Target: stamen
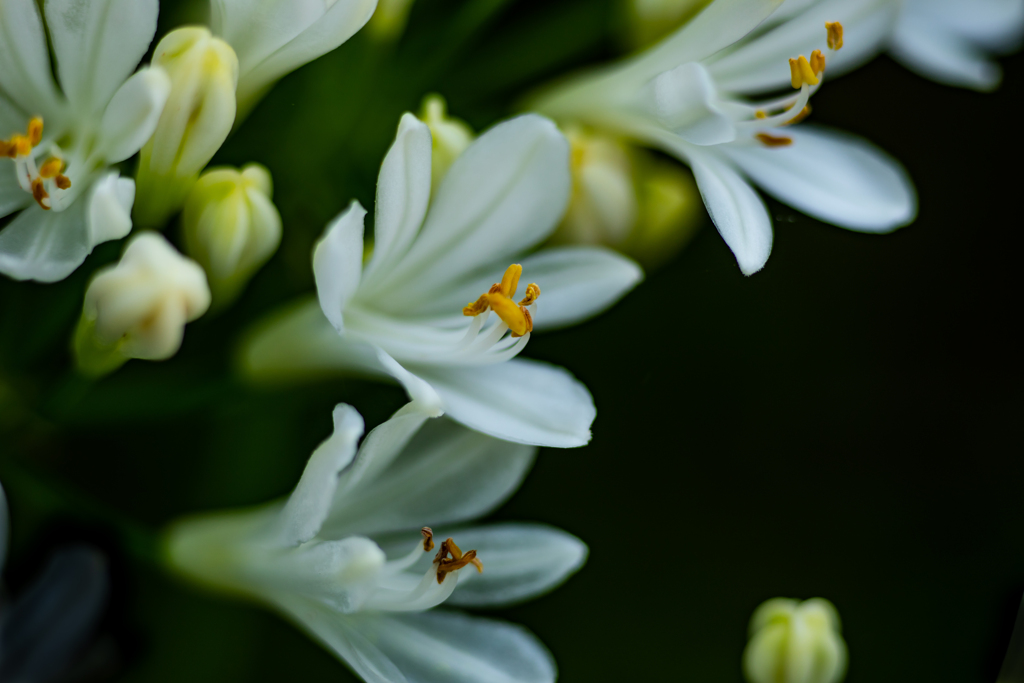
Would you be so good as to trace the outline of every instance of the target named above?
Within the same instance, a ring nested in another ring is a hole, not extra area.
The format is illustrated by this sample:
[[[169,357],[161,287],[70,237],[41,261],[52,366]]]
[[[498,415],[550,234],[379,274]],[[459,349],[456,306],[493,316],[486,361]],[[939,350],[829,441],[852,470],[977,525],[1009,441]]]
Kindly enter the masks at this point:
[[[814,50],[811,55],[810,62],[810,66],[816,76],[821,76],[819,75],[825,71],[825,59],[823,53],[819,50]]]
[[[791,81],[793,89],[799,89],[805,84],[810,86],[817,85],[819,81],[815,72],[805,56],[801,55],[797,58],[791,58],[789,62],[791,69]]]
[[[526,295],[520,302],[520,306],[528,306],[534,303],[539,297],[541,293],[539,286],[535,283],[531,283],[527,286]]]
[[[471,550],[463,553],[451,537],[443,541],[437,554],[434,559],[434,563],[437,567],[437,584],[443,583],[448,573],[454,572],[470,564],[474,565],[480,574],[484,570],[481,562],[476,556],[476,550]],[[451,554],[451,559],[447,558]]]
[[[44,187],[43,181],[41,178],[37,178],[32,181],[31,186],[32,194],[33,198],[42,209],[46,210],[50,210],[49,194],[47,192]]]
[[[767,147],[774,148],[789,146],[793,144],[793,138],[782,136],[774,136],[767,133],[759,133],[754,137]]]
[[[55,183],[58,188],[62,190],[65,190],[71,187],[71,181],[68,177],[61,174],[58,174],[55,178]]]
[[[45,210],[54,208],[50,193],[56,190],[65,190],[71,187],[71,180],[62,173],[66,166],[61,158],[49,157],[37,170],[34,151],[42,141],[44,125],[42,118],[37,116],[29,120],[25,134],[15,134],[6,140],[0,140],[0,157],[6,157],[14,160],[16,173],[19,184],[24,190],[30,193],[39,206]]]
[[[760,119],[765,119],[767,116],[766,111],[758,109],[760,110],[755,111],[755,118]]]
[[[424,552],[428,552],[434,548],[433,535],[432,529],[429,527],[422,527],[421,532],[424,538],[423,543],[423,548]]]
[[[42,139],[43,127],[43,120],[39,117],[34,117],[28,122],[27,133],[28,139],[32,147],[38,146]]]
[[[464,307],[463,314],[472,318],[492,309],[511,331],[513,337],[520,337],[532,331],[533,327],[532,317],[525,307],[534,303],[540,295],[540,288],[534,283],[528,284],[525,298],[517,305],[512,299],[515,295],[522,272],[522,265],[513,264],[506,269],[501,282],[493,285],[486,294]]]
[[[835,22],[826,22],[825,26],[827,31],[827,42],[829,49],[838,50],[843,47],[843,27],[841,23],[837,21]]]
[[[41,178],[50,179],[57,177],[64,169],[64,165],[63,161],[55,157],[49,157],[39,168],[39,174]]]
[[[805,119],[811,114],[812,110],[810,105],[806,105],[798,114],[783,125],[793,125],[799,123]]]

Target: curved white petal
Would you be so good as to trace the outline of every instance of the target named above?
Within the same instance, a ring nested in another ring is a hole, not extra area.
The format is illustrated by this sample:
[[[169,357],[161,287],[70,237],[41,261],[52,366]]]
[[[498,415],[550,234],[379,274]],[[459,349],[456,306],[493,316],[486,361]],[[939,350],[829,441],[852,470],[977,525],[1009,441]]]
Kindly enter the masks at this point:
[[[818,219],[850,229],[869,232],[887,232],[907,224],[915,219],[917,208],[916,195],[911,180],[898,162],[870,143],[858,137],[832,130],[808,126],[786,128],[785,134],[794,140],[789,147],[769,148],[758,145],[729,145],[721,148],[751,180],[776,198]]]
[[[33,115],[41,115],[48,119],[57,115],[63,101],[54,84],[50,64],[48,47],[42,21],[35,0],[4,0],[0,5],[0,90]],[[57,121],[49,120],[44,122],[53,126]],[[20,125],[22,133],[27,120]],[[10,133],[4,130],[0,135],[6,136]]]
[[[348,208],[329,224],[313,250],[313,266],[319,301],[324,314],[339,332],[343,330],[343,310],[348,300],[354,293],[359,284],[362,271],[364,218],[366,211],[357,201],[353,201]]]
[[[32,197],[19,185],[16,175],[14,164],[10,163],[5,158],[0,166],[0,217],[4,217],[33,203]]]
[[[725,160],[712,151],[687,151],[686,155],[711,219],[736,258],[741,271],[748,276],[762,269],[770,254],[773,240],[771,220],[763,200],[744,178]]]
[[[698,145],[712,145],[730,142],[736,138],[736,127],[731,118],[717,106],[717,92],[714,81],[704,66],[696,62],[689,62],[659,75],[650,84],[653,101],[653,112],[658,121],[688,142]]]
[[[890,35],[898,7],[889,0],[823,0],[770,30],[708,60],[707,66],[720,90],[735,93],[757,93],[791,87],[791,74],[788,59],[802,54],[808,57],[814,49],[821,49],[826,55],[826,78],[849,71],[865,62],[883,49]],[[844,47],[838,51],[827,50],[825,21],[840,21],[844,28]]]
[[[438,189],[419,236],[379,291],[401,288],[402,298],[377,296],[374,305],[393,312],[414,312],[422,301],[428,301],[456,281],[484,265],[509,258],[541,241],[552,232],[567,206],[571,186],[567,141],[551,121],[536,115],[524,115],[497,125],[479,137],[452,165]]]
[[[138,152],[153,134],[171,89],[171,82],[165,71],[159,67],[143,68],[127,80],[114,94],[103,114],[99,145],[104,151],[105,160],[111,164],[120,162]]]
[[[156,30],[158,10],[158,0],[47,0],[44,5],[48,28],[55,55],[62,90],[78,116],[100,112],[113,97],[115,92],[134,70],[148,49]]]
[[[566,448],[584,446],[591,438],[590,427],[597,413],[590,392],[565,369],[537,361],[517,358],[503,363],[466,368],[454,367],[415,368],[418,374],[430,383],[444,402],[449,417],[473,429],[501,439],[531,445]]]
[[[362,289],[372,291],[375,275],[386,277],[389,269],[404,255],[417,235],[425,217],[431,193],[431,174],[432,140],[429,127],[414,116],[407,113],[402,116],[395,140],[384,159],[378,179],[375,210],[373,255],[363,276]]]
[[[304,622],[318,637],[342,656],[357,673],[371,683],[403,681],[416,683],[553,683],[557,675],[553,658],[536,637],[524,628],[510,623],[439,610],[429,612],[397,615],[357,614],[342,621],[329,619],[324,615]],[[396,678],[388,663],[401,673],[402,678]]]
[[[963,38],[985,49],[1000,52],[1011,50],[1019,46],[1024,38],[1024,0],[903,0],[899,22],[916,22],[923,18],[927,21],[931,18]]]
[[[400,383],[406,391],[410,399],[418,404],[433,417],[437,417],[444,413],[444,402],[430,384],[403,366],[381,348],[373,348],[377,362],[381,369]]]
[[[339,473],[353,461],[358,441],[363,434],[364,424],[362,417],[351,405],[339,404],[333,411],[334,429],[332,435],[319,446],[311,456],[297,485],[288,499],[279,518],[281,542],[285,545],[298,545],[306,542],[316,536],[329,512],[339,480]]]
[[[117,171],[108,173],[96,180],[88,198],[78,200],[87,204],[86,217],[86,224],[90,242],[89,251],[96,245],[108,241],[123,238],[130,232],[132,227],[131,212],[134,203],[135,187],[134,180],[127,178],[120,178]]]
[[[30,116],[26,114],[23,110],[5,96],[2,90],[0,90],[0,139],[8,139],[12,134],[19,133],[23,133]]]
[[[944,26],[925,13],[916,21],[900,20],[895,28],[890,49],[892,56],[909,68],[928,78],[949,85],[972,88],[983,91],[993,90],[999,85],[1002,75],[1000,66],[989,59],[983,50],[960,37],[949,27]]]
[[[339,538],[355,533],[371,535],[401,530],[458,522],[480,516],[494,509],[518,488],[535,457],[535,448],[496,439],[467,429],[448,420],[428,421],[395,458],[393,452],[385,452],[385,457],[394,457],[384,470],[372,462],[374,452],[360,452],[368,458],[366,466],[376,471],[339,493],[320,533],[323,538]]]

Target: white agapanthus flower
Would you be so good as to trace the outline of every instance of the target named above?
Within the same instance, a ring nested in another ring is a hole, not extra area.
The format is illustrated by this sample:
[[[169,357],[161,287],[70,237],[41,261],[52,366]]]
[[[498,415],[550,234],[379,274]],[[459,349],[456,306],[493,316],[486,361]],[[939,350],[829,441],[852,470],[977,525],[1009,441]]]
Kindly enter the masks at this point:
[[[771,41],[778,42],[783,38],[801,49],[817,44],[821,23],[828,17],[845,16],[844,25],[849,36],[848,48],[829,62],[830,73],[842,73],[858,66],[884,50],[906,66],[924,76],[945,84],[987,91],[997,87],[1001,79],[1001,69],[992,59],[992,55],[1009,52],[1018,47],[1024,35],[1024,0],[787,0],[761,29],[780,33]],[[725,57],[724,62],[735,60],[738,68],[746,71],[750,85],[765,88],[781,87],[788,79],[788,73],[776,61],[781,55],[761,53],[761,69],[753,69],[749,59]]]
[[[488,607],[518,602],[551,589],[580,567],[588,551],[581,541],[561,531],[532,523],[452,527],[488,512],[516,490],[534,459],[536,448],[493,439],[441,418],[425,424],[429,411],[413,402],[370,433],[357,450],[356,444],[363,431],[363,420],[351,406],[339,405],[334,412],[334,433],[314,453],[288,501],[244,511],[201,516],[175,524],[167,535],[167,556],[174,569],[210,587],[262,601],[287,616],[345,661],[363,679],[371,683],[543,683],[555,681],[555,664],[542,644],[522,627],[452,611],[431,610],[442,602],[459,607]]]
[[[211,0],[211,29],[231,45],[237,55],[239,66],[237,95],[239,110],[244,113],[280,78],[295,69],[337,48],[365,25],[376,8],[377,0]]]
[[[151,136],[169,92],[169,79],[160,68],[145,68],[132,75],[154,36],[158,10],[157,0],[5,0],[0,3],[0,218],[17,214],[0,232],[0,272],[14,278],[53,282],[65,278],[79,266],[98,243],[123,237],[130,231],[134,183],[109,167],[134,155]],[[53,52],[59,85],[54,80],[49,57]]]
[[[410,396],[472,428],[511,441],[557,447],[576,447],[588,443],[595,410],[588,390],[563,369],[534,361],[513,358],[527,345],[532,330],[570,325],[604,310],[638,283],[643,274],[632,261],[599,247],[567,247],[523,255],[551,234],[566,208],[570,185],[567,141],[549,120],[530,114],[499,124],[475,140],[450,168],[431,199],[431,135],[427,125],[407,113],[383,163],[378,182],[373,251],[364,268],[363,209],[356,201],[330,224],[314,252],[314,268],[319,299],[283,315],[257,333],[244,350],[244,364],[255,377],[309,375],[346,371],[394,378],[403,384]],[[521,275],[530,286],[517,287]]]
[[[778,8],[782,0],[716,0],[684,27],[648,51],[619,66],[582,77],[548,92],[535,102],[536,110],[564,121],[577,121],[625,135],[670,153],[691,166],[712,220],[733,252],[743,272],[750,275],[763,267],[770,253],[773,238],[771,218],[750,180],[781,200],[817,218],[860,232],[887,232],[910,222],[916,214],[916,197],[909,179],[898,163],[867,142],[846,134],[815,127],[786,128],[806,115],[810,96],[820,87],[827,61],[845,49],[843,30],[853,13],[850,8],[818,23],[817,49],[790,39],[785,24],[772,31],[739,43]],[[749,102],[745,94],[764,90],[761,73],[775,74],[774,68],[785,68],[792,94],[764,101]],[[848,45],[861,33],[850,31],[844,38]]]

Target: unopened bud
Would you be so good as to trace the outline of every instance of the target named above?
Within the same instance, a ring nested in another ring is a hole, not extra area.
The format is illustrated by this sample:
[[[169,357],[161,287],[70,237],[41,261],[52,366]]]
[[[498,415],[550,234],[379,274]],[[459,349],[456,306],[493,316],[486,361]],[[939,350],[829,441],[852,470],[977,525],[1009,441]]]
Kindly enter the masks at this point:
[[[754,613],[750,626],[750,640],[743,656],[744,673],[750,683],[837,683],[845,676],[847,660],[847,648],[840,634],[839,616],[834,606],[827,600],[816,598],[802,602],[777,597],[764,603]]]
[[[380,40],[390,41],[399,38],[404,31],[413,2],[413,0],[378,0],[377,8],[367,26],[367,31],[374,37]]]
[[[129,242],[119,263],[103,269],[94,276],[86,291],[82,316],[75,334],[74,348],[79,369],[86,374],[99,376],[111,372],[129,359],[163,360],[171,357],[180,349],[186,324],[203,315],[210,305],[210,292],[202,268],[176,251],[164,237],[154,232],[141,232]]]
[[[223,143],[232,128],[236,112],[235,92],[238,76],[238,61],[231,47],[202,27],[187,27],[174,30],[165,36],[156,47],[152,64],[162,67],[171,78],[171,92],[152,138],[141,150],[137,179],[135,219],[138,224],[149,227],[160,227],[180,208],[199,174]]]
[[[265,167],[251,163],[241,170],[225,168],[211,170],[202,175],[189,194],[182,216],[186,253],[202,265],[207,274],[215,306],[222,307],[233,300],[256,272],[275,252],[281,240],[282,220],[271,199],[272,189],[271,176]]]
[[[627,38],[633,48],[647,47],[676,30],[705,6],[710,3],[710,0],[626,0],[628,17],[626,23],[629,33]]]
[[[424,98],[419,118],[429,127],[432,137],[432,192],[436,191],[451,165],[473,142],[475,135],[469,125],[460,119],[448,116],[446,102],[441,96],[434,94]]]

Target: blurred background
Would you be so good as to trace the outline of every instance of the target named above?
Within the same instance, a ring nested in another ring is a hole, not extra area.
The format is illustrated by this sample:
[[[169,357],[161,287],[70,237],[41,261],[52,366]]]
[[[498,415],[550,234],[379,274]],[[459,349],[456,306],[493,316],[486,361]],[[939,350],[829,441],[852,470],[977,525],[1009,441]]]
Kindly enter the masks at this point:
[[[826,597],[837,605],[850,651],[849,683],[995,680],[1024,590],[1024,535],[1021,365],[1019,256],[1024,250],[1020,212],[1021,102],[1024,58],[1009,58],[1002,90],[988,96],[935,85],[882,57],[850,75],[830,81],[814,99],[814,120],[868,137],[904,163],[917,183],[922,208],[917,223],[888,236],[860,235],[822,224],[769,200],[776,222],[774,252],[763,272],[745,278],[708,220],[682,252],[610,312],[582,326],[533,338],[526,355],[569,367],[591,390],[599,407],[592,445],[574,451],[544,451],[526,484],[493,519],[545,521],[578,535],[592,548],[588,566],[559,590],[529,604],[495,613],[531,627],[556,655],[563,681],[678,679],[738,683],[748,618],[767,597]],[[120,243],[103,244],[74,275],[56,286],[0,281],[0,474],[12,507],[12,545],[4,582],[15,595],[36,575],[53,547],[69,541],[95,543],[111,558],[112,600],[101,625],[102,654],[93,680],[202,682],[351,679],[344,666],[288,623],[261,608],[207,595],[164,574],[156,564],[155,531],[180,514],[265,501],[291,490],[313,448],[331,432],[330,410],[339,399],[354,404],[374,426],[406,402],[399,388],[354,381],[255,391],[234,378],[232,354],[243,330],[261,315],[313,288],[309,250],[327,222],[353,198],[370,207],[379,166],[403,111],[417,111],[426,92],[437,92],[478,131],[511,114],[524,93],[555,75],[622,54],[620,8],[611,0],[416,0],[403,39],[388,45],[361,33],[338,50],[286,77],[240,126],[213,163],[261,162],[270,169],[285,227],[282,247],[232,309],[189,325],[182,352],[165,364],[134,361],[99,383],[76,377],[67,348],[90,272],[118,257]],[[193,3],[163,1],[161,31],[201,17]]]

